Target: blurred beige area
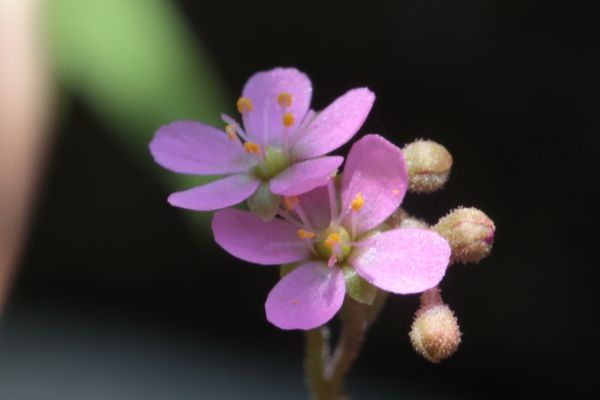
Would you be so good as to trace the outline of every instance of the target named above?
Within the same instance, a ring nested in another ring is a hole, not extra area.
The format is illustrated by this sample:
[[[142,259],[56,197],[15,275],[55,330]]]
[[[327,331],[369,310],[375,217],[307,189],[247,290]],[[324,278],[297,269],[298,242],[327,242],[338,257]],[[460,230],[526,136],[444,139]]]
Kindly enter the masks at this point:
[[[40,21],[44,0],[0,0],[0,313],[6,299],[22,245],[41,165],[43,161],[48,115],[48,79]]]

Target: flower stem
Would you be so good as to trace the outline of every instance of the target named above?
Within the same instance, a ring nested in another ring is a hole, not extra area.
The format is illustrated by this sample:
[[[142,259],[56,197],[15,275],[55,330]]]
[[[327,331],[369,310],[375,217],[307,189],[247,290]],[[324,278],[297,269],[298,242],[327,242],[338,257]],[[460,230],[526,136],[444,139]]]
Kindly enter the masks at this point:
[[[328,330],[326,326],[313,329],[305,332],[305,351],[306,355],[305,364],[305,371],[308,386],[315,400],[323,400],[327,399],[324,392],[324,374],[325,366],[328,361],[329,354],[328,343]]]
[[[366,305],[347,297],[340,315],[342,322],[340,336],[332,356],[330,355],[328,340],[329,334],[326,327],[317,328],[306,332],[306,371],[309,387],[315,400],[336,400],[342,398],[342,390],[345,378],[359,354],[366,332],[379,315],[387,297],[385,292],[379,291],[372,306]]]

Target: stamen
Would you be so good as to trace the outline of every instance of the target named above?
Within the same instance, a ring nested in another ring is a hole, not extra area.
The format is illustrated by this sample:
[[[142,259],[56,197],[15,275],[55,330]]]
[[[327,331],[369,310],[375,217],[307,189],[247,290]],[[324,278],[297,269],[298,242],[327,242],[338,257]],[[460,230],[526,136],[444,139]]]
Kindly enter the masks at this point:
[[[311,123],[315,118],[317,114],[314,110],[309,110],[300,122],[294,132],[294,133],[290,139],[290,146],[294,145],[296,143],[310,131],[308,128]]]
[[[297,232],[299,239],[311,239],[315,237],[316,235],[315,233],[302,229],[298,229]]]
[[[260,154],[260,146],[257,144],[256,143],[247,141],[247,142],[244,143],[244,149],[247,153],[256,154],[256,155]]]
[[[221,117],[223,121],[227,124],[233,125],[235,127],[236,131],[241,138],[245,141],[247,141],[248,137],[240,125],[231,117],[226,114],[221,114]]]
[[[287,128],[291,127],[294,123],[294,117],[292,113],[290,112],[286,112],[283,116],[282,118],[282,122],[285,127]]]
[[[313,228],[309,220],[300,203],[299,201],[295,206],[294,210],[302,222],[305,226],[312,230]]]
[[[334,246],[340,242],[340,236],[339,234],[334,232],[334,233],[329,234],[328,236],[324,242],[325,246],[331,249],[333,249]]]
[[[278,215],[288,222],[300,228],[304,228],[306,226],[303,224],[290,214],[289,213],[285,211],[280,209],[277,214]]]
[[[291,105],[292,101],[292,97],[290,93],[286,92],[281,92],[277,97],[277,103],[283,108],[289,108]]]
[[[240,97],[237,101],[236,105],[237,107],[238,112],[242,114],[249,112],[253,110],[253,105],[250,99],[245,97]]]
[[[281,242],[275,242],[269,243],[264,246],[265,250],[273,250],[287,248],[302,247],[306,245],[304,242],[292,241],[283,241]]]
[[[284,196],[282,202],[285,208],[289,211],[293,210],[295,206],[299,204],[299,200],[297,196]]]
[[[336,191],[335,186],[334,179],[332,176],[328,181],[328,191],[330,207],[331,215],[331,220],[332,222],[336,219],[337,215],[337,206]]]
[[[358,191],[357,194],[349,206],[346,201],[346,203],[342,205],[342,210],[337,220],[333,220],[337,224],[341,223],[351,211],[354,211],[352,204],[357,200],[357,204],[361,202],[357,198],[359,197],[358,195],[360,194],[360,198],[362,198],[362,194]],[[361,180],[361,172],[356,170],[352,176],[349,186],[348,184],[347,192],[351,193],[355,192],[358,187],[358,185]],[[362,203],[364,204],[364,198]]]
[[[362,207],[364,203],[364,199],[361,192],[358,192],[354,198],[351,203],[351,207],[352,211],[356,212],[360,210]]]
[[[262,144],[265,148],[268,144],[267,139],[268,139],[270,134],[269,130],[269,126],[270,126],[268,122],[269,120],[269,112],[270,106],[269,108],[270,103],[267,98],[267,103],[265,107],[263,109],[263,116],[262,137]]]
[[[236,129],[235,125],[231,124],[227,124],[229,125],[226,125],[225,130],[227,137],[230,141],[234,141],[238,138],[236,134]]]

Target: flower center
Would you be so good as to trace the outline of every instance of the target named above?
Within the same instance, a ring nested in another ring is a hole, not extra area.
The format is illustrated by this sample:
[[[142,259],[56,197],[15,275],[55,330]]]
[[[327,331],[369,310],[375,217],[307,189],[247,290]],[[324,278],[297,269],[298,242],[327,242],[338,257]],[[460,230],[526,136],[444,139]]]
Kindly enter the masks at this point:
[[[289,166],[289,161],[287,156],[281,148],[268,146],[265,149],[261,162],[254,168],[254,174],[263,180],[268,180],[278,174]]]
[[[325,259],[329,260],[333,256],[337,262],[341,262],[347,257],[350,252],[351,248],[350,242],[351,238],[347,230],[340,226],[331,226],[321,233],[318,240],[315,244],[315,248],[318,255]]]

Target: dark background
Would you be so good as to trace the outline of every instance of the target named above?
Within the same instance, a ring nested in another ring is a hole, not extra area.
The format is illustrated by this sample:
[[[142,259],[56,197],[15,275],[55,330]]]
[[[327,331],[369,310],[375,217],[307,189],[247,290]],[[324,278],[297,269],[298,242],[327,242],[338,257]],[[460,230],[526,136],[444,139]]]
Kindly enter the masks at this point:
[[[414,354],[407,335],[418,301],[416,296],[393,296],[371,332],[350,384],[356,398],[539,398],[570,397],[589,388],[586,374],[597,350],[595,292],[597,285],[589,274],[599,266],[592,255],[596,234],[592,205],[597,205],[595,144],[600,126],[598,108],[600,49],[597,10],[588,3],[414,0],[352,3],[316,2],[177,2],[196,36],[202,40],[228,90],[232,103],[251,73],[277,66],[294,66],[308,73],[314,85],[313,105],[319,110],[352,86],[369,86],[378,97],[362,133],[378,132],[400,145],[419,137],[429,138],[444,144],[454,156],[454,167],[446,190],[429,196],[408,195],[404,206],[432,222],[457,205],[478,206],[494,220],[498,229],[492,255],[477,265],[451,267],[442,285],[445,300],[457,314],[464,340],[454,357],[436,366]],[[108,127],[73,94],[70,117],[60,124],[32,229],[0,337],[2,353],[2,374],[33,377],[50,388],[46,396],[21,398],[51,398],[54,390],[96,398],[69,385],[85,376],[81,384],[101,388],[103,398],[191,398],[303,398],[301,375],[302,334],[278,331],[264,319],[263,303],[278,274],[233,259],[209,240],[198,240],[182,211],[166,205],[167,189],[104,134]],[[14,364],[26,369],[30,375],[17,375]]]

